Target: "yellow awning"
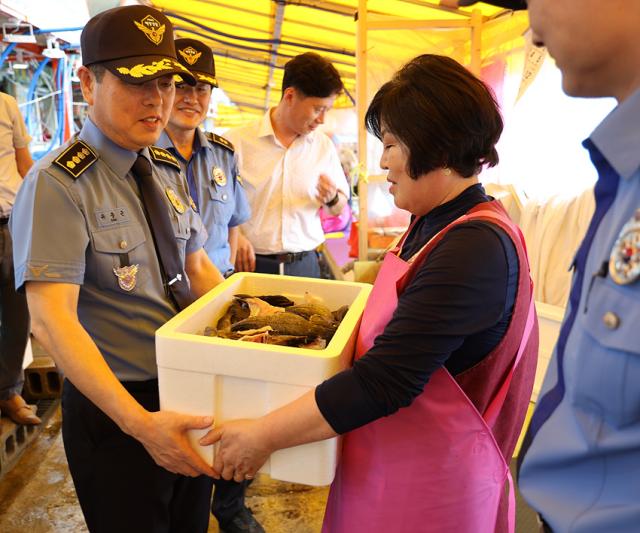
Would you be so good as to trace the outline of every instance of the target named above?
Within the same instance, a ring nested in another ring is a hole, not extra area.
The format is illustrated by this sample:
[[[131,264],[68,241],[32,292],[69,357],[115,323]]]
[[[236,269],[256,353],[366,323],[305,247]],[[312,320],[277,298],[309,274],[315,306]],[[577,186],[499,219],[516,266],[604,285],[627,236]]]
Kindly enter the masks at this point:
[[[345,92],[336,103],[336,107],[354,106],[356,68],[355,64],[357,0],[287,0],[281,3],[270,0],[153,0],[154,7],[163,10],[174,23],[176,36],[198,38],[207,43],[214,51],[217,78],[221,87],[233,102],[233,106],[220,105],[216,126],[228,127],[240,124],[261,114],[269,107],[276,105],[280,97],[284,64],[295,55],[308,51],[315,51],[329,58],[339,71],[345,84]],[[503,9],[479,3],[471,7],[455,10],[438,6],[437,1],[401,0],[368,0],[369,16],[383,15],[415,20],[468,22],[473,10],[479,10],[486,22],[499,17],[500,25],[488,23],[483,35],[483,57],[488,57],[502,46],[506,40],[519,38],[526,27],[526,14],[513,14]],[[463,62],[469,53],[469,30],[464,28],[372,32],[372,51],[368,71],[375,74],[376,65],[398,65],[398,59],[424,52],[448,54]],[[386,73],[389,68],[379,68]]]

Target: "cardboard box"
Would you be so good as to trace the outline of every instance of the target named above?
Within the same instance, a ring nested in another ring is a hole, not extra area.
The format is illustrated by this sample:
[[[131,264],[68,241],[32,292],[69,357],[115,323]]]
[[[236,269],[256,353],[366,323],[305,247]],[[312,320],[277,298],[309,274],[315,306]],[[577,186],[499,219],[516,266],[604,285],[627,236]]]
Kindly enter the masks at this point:
[[[217,423],[233,419],[259,417],[292,401],[347,366],[352,359],[359,322],[371,289],[371,285],[349,282],[249,273],[236,273],[168,322],[155,333],[161,409],[197,415],[213,415]],[[306,291],[319,298],[333,311],[345,304],[351,306],[326,349],[316,350],[245,342],[200,335],[206,326],[215,326],[235,294],[265,295],[281,293],[300,304]],[[329,484],[334,478],[338,447],[337,438],[276,451],[261,470],[275,479],[318,486]],[[191,442],[205,460],[212,464],[214,453],[213,446],[203,447],[196,443],[206,431],[197,430],[190,433]]]

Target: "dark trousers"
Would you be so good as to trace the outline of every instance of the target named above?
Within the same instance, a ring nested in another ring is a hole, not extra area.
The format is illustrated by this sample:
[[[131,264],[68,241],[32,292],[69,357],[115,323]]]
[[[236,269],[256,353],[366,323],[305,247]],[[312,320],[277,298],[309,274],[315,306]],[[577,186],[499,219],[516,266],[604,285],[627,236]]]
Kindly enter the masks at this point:
[[[318,253],[314,250],[307,252],[304,256],[294,260],[285,262],[278,260],[275,256],[261,255],[256,254],[256,265],[255,272],[270,274],[280,274],[281,264],[283,268],[283,274],[291,276],[317,278],[321,277]]]
[[[13,262],[13,251],[11,238],[5,219],[0,226],[0,400],[6,400],[21,392],[23,384],[22,364],[29,333],[29,318],[26,298],[24,294],[17,293],[15,289]]]
[[[231,521],[234,517],[245,505],[245,490],[251,481],[236,482],[232,480],[227,481],[222,478],[218,480],[214,480],[214,491],[211,511],[220,524],[225,524]]]
[[[93,533],[207,533],[209,518],[209,508],[213,480],[206,476],[194,478],[174,474],[157,465],[140,442],[122,432],[115,423],[111,420],[69,382],[65,380],[62,398],[63,419],[62,424],[64,447],[77,494],[89,531]],[[135,399],[149,411],[159,411],[158,385],[156,380],[136,383],[129,382],[124,384]]]

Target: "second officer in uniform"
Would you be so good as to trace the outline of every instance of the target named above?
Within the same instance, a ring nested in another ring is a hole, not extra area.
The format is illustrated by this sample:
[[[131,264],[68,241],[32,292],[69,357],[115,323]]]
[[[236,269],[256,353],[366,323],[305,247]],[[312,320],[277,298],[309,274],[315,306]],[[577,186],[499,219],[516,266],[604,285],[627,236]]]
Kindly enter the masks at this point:
[[[250,218],[250,209],[243,187],[239,178],[232,144],[224,138],[213,133],[205,133],[198,128],[206,117],[213,89],[217,87],[214,58],[211,49],[196,39],[177,39],[175,42],[178,60],[193,73],[197,80],[195,87],[183,82],[177,84],[175,101],[167,127],[157,144],[170,152],[178,159],[186,174],[191,196],[198,209],[209,236],[203,247],[220,272],[227,276],[233,273],[239,226]]]
[[[199,127],[206,117],[213,89],[217,85],[214,59],[211,49],[203,43],[194,39],[177,39],[175,43],[178,60],[196,77],[197,83],[194,87],[184,81],[177,83],[174,104],[167,126],[157,144],[171,153],[179,162],[186,175],[191,198],[200,214],[208,234],[204,249],[217,268],[226,276],[232,274],[237,246],[238,226],[249,219],[250,209],[243,187],[239,180],[232,144],[222,137],[213,133],[204,133]],[[260,533],[264,531],[244,503],[244,496],[247,480],[239,483],[220,479],[214,482],[215,488],[212,506],[212,511],[224,533]]]

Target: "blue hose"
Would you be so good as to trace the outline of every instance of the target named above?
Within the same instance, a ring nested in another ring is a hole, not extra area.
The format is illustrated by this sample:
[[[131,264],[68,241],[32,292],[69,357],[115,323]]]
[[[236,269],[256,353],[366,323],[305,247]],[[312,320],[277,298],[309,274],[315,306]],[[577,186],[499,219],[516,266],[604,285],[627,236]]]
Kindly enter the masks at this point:
[[[62,144],[64,132],[64,75],[66,68],[66,59],[60,59],[58,65],[56,76],[56,88],[60,90],[57,103],[57,120],[56,131],[52,136],[49,144],[45,150],[33,153],[33,159],[38,160],[46,155],[55,147]],[[38,68],[41,72],[42,64],[45,64],[50,58],[46,58]]]
[[[55,147],[63,143],[62,142],[64,127],[64,75],[66,68],[66,58],[64,59],[59,59],[56,80],[57,88],[61,91],[58,95],[57,129],[55,133],[52,137],[49,145],[41,157],[47,154]]]
[[[34,73],[28,88],[27,95],[27,102],[31,102],[34,98],[35,90],[40,76],[42,72],[50,60],[49,58],[44,58]],[[31,129],[30,127],[31,123],[31,106],[27,107],[25,115],[25,121],[29,132]]]
[[[13,50],[16,47],[17,43],[10,43],[5,49],[0,56],[0,68],[3,65],[9,55]]]
[[[82,30],[84,26],[80,27],[57,28],[51,28],[34,30],[33,32],[35,35],[49,33],[56,33],[69,32],[78,31]]]

